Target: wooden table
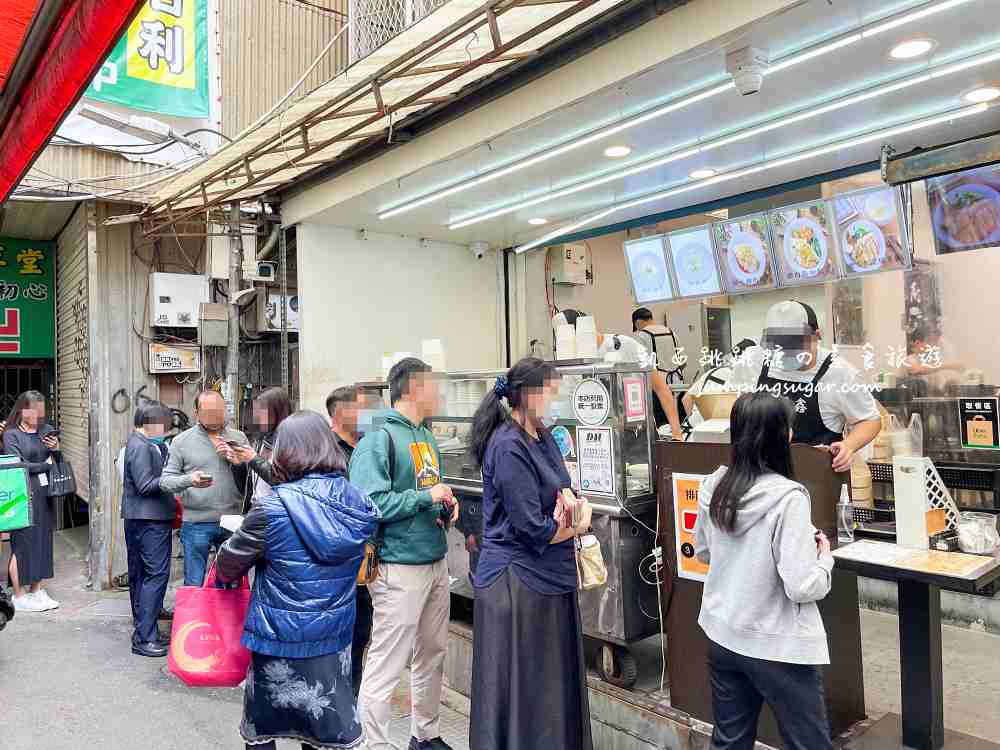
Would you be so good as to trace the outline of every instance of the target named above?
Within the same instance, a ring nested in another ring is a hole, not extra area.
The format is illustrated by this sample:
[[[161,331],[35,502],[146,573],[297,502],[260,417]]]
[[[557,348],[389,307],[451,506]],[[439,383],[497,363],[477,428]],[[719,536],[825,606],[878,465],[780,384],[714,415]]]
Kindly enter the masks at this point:
[[[883,542],[864,540],[834,550],[836,568],[870,578],[896,582],[898,590],[902,701],[901,744],[914,750],[941,750],[945,745],[946,734],[944,725],[941,612],[941,587],[974,595],[1000,577],[1000,559],[956,553],[915,550]],[[949,746],[958,745],[962,738],[956,735],[949,737]]]

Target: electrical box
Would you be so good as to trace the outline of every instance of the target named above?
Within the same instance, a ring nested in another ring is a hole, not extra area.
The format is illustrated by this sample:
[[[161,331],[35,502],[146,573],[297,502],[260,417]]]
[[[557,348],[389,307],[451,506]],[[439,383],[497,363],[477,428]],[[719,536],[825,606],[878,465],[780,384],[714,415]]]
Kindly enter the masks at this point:
[[[276,332],[281,332],[281,306],[283,303],[286,309],[288,331],[295,332],[299,331],[300,309],[299,296],[293,293],[283,298],[278,292],[267,289],[260,289],[257,305],[257,333]]]
[[[549,247],[550,276],[556,284],[569,285],[584,285],[589,283],[588,274],[589,268],[587,247],[582,244],[566,244]]]
[[[200,373],[202,369],[201,351],[198,346],[176,345],[169,345],[158,343],[149,343],[149,372],[153,374],[176,373]]]
[[[228,280],[230,271],[232,243],[227,226],[219,224],[209,224],[208,262],[207,274],[211,279]],[[241,227],[244,263],[256,267],[257,247],[256,225],[246,224]]]
[[[150,325],[154,327],[199,328],[200,304],[209,302],[209,280],[203,276],[195,274],[154,273],[150,277]]]
[[[200,314],[199,341],[202,346],[208,346],[223,347],[228,346],[229,329],[228,314],[228,306],[224,304],[201,303],[200,308]]]

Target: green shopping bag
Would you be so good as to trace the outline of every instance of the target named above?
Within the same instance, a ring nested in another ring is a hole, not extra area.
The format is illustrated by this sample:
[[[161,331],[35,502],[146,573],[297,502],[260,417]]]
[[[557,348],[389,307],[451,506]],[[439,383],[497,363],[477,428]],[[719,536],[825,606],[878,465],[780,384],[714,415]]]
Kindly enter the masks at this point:
[[[28,473],[26,468],[17,457],[2,456],[0,460],[0,532],[6,532],[30,527],[33,523],[29,481]]]

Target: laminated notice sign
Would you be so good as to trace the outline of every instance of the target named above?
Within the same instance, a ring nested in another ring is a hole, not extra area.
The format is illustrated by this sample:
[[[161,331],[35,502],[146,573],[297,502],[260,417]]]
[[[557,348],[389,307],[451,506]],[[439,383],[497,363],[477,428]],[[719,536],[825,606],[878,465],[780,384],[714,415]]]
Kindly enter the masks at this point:
[[[612,496],[616,494],[612,428],[600,427],[591,428],[577,427],[577,438],[578,468],[580,480],[580,491],[585,494],[595,494]]]
[[[675,539],[678,573],[679,578],[705,582],[710,567],[695,557],[695,530],[698,514],[698,497],[701,485],[707,475],[673,473],[672,481],[675,515]]]

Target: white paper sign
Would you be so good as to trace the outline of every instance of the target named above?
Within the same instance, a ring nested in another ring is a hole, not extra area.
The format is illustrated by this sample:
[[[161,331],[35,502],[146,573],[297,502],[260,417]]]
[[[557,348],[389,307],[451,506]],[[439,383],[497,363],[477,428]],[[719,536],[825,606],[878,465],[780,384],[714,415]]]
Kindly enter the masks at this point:
[[[577,427],[577,443],[580,483],[580,491],[584,494],[616,495],[616,488],[612,433],[612,428]]]
[[[598,380],[588,379],[581,382],[577,387],[574,393],[573,402],[574,413],[578,422],[587,426],[598,426],[603,424],[607,421],[610,411],[610,393],[606,386]]]

